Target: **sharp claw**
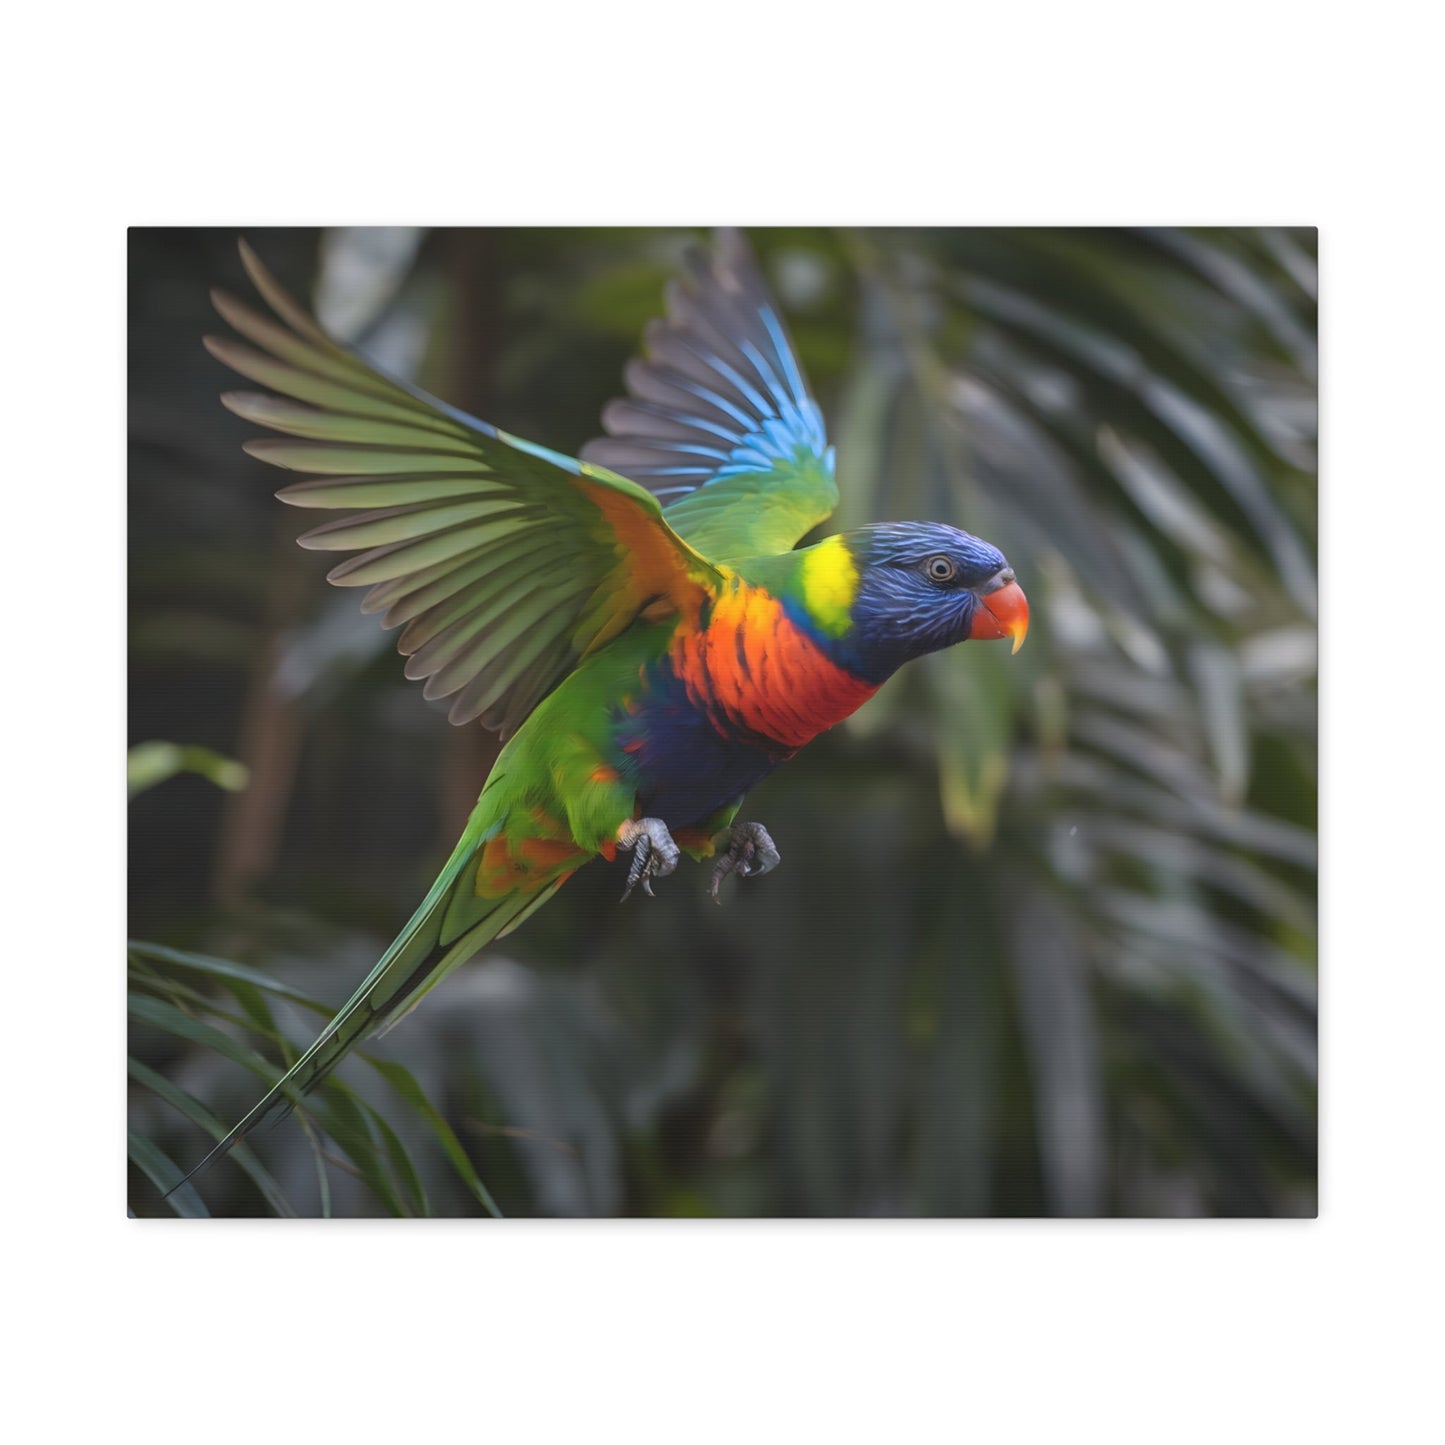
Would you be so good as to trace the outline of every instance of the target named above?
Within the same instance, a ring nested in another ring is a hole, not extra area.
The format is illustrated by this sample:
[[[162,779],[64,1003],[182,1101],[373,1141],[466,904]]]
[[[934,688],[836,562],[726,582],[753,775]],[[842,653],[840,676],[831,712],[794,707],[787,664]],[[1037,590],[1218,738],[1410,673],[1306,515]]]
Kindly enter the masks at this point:
[[[634,855],[621,901],[625,902],[639,882],[646,896],[655,897],[651,884],[654,877],[664,877],[675,871],[680,852],[665,824],[659,819],[645,818],[624,823],[618,833],[618,847],[623,850],[634,850]]]
[[[781,861],[779,852],[767,831],[761,824],[745,822],[732,824],[730,847],[716,864],[711,880],[710,891],[714,901],[720,903],[719,890],[722,881],[733,872],[741,878],[754,877],[770,871]]]

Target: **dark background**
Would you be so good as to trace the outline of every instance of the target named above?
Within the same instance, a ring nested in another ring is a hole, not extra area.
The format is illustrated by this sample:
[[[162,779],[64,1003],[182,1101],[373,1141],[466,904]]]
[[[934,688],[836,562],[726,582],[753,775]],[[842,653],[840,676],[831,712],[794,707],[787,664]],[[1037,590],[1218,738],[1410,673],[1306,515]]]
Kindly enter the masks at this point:
[[[1032,601],[1033,629],[1022,653],[975,644],[914,664],[856,716],[754,791],[745,813],[768,823],[785,857],[781,869],[709,902],[704,868],[683,868],[650,899],[618,907],[619,870],[590,866],[526,927],[453,977],[375,1050],[410,1067],[506,1214],[1306,1214],[1315,1212],[1315,236],[1309,231],[752,231],[839,449],[840,526],[911,515],[962,524],[1005,549]],[[293,546],[307,520],[272,499],[279,475],[239,450],[253,432],[215,399],[241,382],[201,349],[212,284],[248,295],[231,231],[133,230],[130,241],[130,741],[189,744],[244,763],[247,783],[203,753],[172,775],[163,755],[131,802],[131,934],[243,962],[339,1004],[416,905],[460,830],[496,749],[487,733],[454,728],[403,679],[392,639],[322,580],[328,561]],[[515,433],[572,453],[589,437],[682,253],[701,231],[249,231],[248,238],[283,281],[379,362]],[[185,1167],[203,1153],[206,1135],[146,1081],[148,1068],[231,1122],[260,1093],[260,1080],[205,1047],[133,1019],[132,1131]],[[481,1212],[414,1111],[359,1062],[342,1073],[389,1118],[436,1214]],[[293,1119],[256,1146],[297,1213],[322,1208],[312,1143]],[[271,1212],[252,1179],[227,1162],[198,1185],[211,1213]],[[341,1215],[391,1208],[332,1154],[326,1206]],[[130,1201],[136,1214],[166,1212],[140,1167]],[[285,1031],[304,1044],[318,1020],[277,1010]]]

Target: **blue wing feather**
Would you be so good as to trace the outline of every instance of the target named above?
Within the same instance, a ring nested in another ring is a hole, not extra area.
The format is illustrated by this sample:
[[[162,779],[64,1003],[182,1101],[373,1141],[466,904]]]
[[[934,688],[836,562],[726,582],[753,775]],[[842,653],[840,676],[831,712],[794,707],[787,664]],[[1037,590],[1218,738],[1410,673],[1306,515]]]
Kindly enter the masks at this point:
[[[780,316],[740,232],[724,230],[710,256],[693,257],[687,285],[669,288],[667,317],[647,328],[647,356],[627,368],[628,397],[608,404],[602,419],[608,435],[588,444],[581,456],[646,486],[666,507],[669,523],[697,549],[720,559],[786,549],[831,512],[837,501],[832,448],[828,446],[823,416],[810,394]]]

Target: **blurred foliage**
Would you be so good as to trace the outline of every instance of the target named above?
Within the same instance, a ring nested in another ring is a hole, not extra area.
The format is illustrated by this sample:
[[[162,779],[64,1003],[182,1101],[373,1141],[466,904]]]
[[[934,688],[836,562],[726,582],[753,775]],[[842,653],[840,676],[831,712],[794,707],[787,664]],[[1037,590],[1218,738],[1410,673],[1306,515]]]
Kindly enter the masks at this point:
[[[194,773],[229,791],[241,791],[248,785],[249,773],[243,764],[223,757],[208,748],[184,747],[169,742],[153,741],[132,746],[127,753],[127,793],[131,797],[182,772]]]
[[[278,1049],[289,1066],[296,1052],[278,1026],[272,1007],[276,1000],[298,1005],[325,1020],[333,1010],[261,972],[218,959],[134,941],[129,945],[129,1027],[141,1053],[153,1050],[160,1035],[201,1047],[250,1070],[268,1087],[283,1070],[238,1041],[223,1026],[241,1027]],[[302,1112],[303,1127],[314,1154],[321,1215],[331,1216],[329,1165],[338,1166],[367,1186],[372,1196],[394,1216],[432,1214],[427,1193],[411,1157],[385,1117],[347,1085],[333,1078],[323,1081]],[[399,1064],[381,1061],[364,1052],[360,1056],[386,1080],[431,1131],[467,1187],[492,1215],[497,1210],[455,1134],[428,1102],[411,1074]],[[205,1217],[208,1213],[196,1187],[147,1135],[130,1132],[130,1159],[182,1217]],[[220,1141],[229,1127],[193,1095],[133,1055],[127,1059],[132,1082]],[[247,1144],[241,1143],[229,1155],[275,1211],[284,1217],[296,1214],[284,1192]],[[306,1119],[321,1123],[340,1155],[325,1151]],[[196,979],[209,986],[205,992],[192,986]]]
[[[777,230],[752,232],[837,442],[843,507],[829,527],[913,516],[954,522],[1001,545],[1030,595],[1035,620],[1024,650],[965,645],[908,667],[855,716],[757,789],[745,809],[779,839],[784,867],[708,901],[705,869],[679,872],[646,906],[618,907],[615,869],[588,867],[524,928],[466,968],[319,1097],[317,1118],[339,1155],[292,1119],[172,1199],[212,1213],[483,1213],[486,1185],[504,1214],[1297,1214],[1315,1211],[1316,438],[1315,234],[1291,230]],[[167,941],[133,952],[132,1209],[164,1213],[156,1184],[194,1160],[316,1025],[302,1010],[342,1002],[432,881],[496,754],[488,735],[451,727],[403,678],[390,638],[323,582],[263,468],[239,451],[249,429],[215,400],[234,379],[200,350],[210,284],[243,287],[231,232],[131,232],[131,736],[188,737],[244,764],[251,785],[231,796],[184,772],[132,801],[132,932]],[[269,265],[380,364],[517,433],[569,452],[581,447],[695,231],[248,232]]]
[[[127,1056],[130,1083],[206,1131],[214,1142],[224,1138],[229,1128],[195,1095],[158,1072],[141,1058],[176,1042],[193,1045],[248,1069],[269,1087],[298,1054],[278,1025],[272,1005],[298,1005],[326,1021],[334,1010],[273,977],[232,962],[133,940],[128,944],[128,1031],[136,1052]],[[301,1116],[315,1158],[320,1214],[332,1215],[328,1166],[334,1164],[365,1183],[374,1198],[394,1215],[429,1215],[429,1198],[411,1157],[386,1119],[339,1079],[324,1079]],[[130,748],[127,755],[128,792],[132,798],[181,771],[192,771],[233,792],[246,788],[249,778],[244,765],[201,748],[151,741]],[[380,1061],[364,1051],[359,1056],[384,1078],[427,1126],[475,1198],[494,1216],[498,1212],[459,1141],[402,1064]],[[152,1138],[132,1127],[128,1135],[129,1160],[182,1218],[209,1216],[195,1185]],[[249,1146],[241,1142],[229,1155],[279,1216],[296,1216],[289,1199]],[[235,1039],[237,1028],[259,1037],[285,1058],[281,1068]],[[312,1116],[322,1124],[340,1155],[326,1152],[306,1120]]]

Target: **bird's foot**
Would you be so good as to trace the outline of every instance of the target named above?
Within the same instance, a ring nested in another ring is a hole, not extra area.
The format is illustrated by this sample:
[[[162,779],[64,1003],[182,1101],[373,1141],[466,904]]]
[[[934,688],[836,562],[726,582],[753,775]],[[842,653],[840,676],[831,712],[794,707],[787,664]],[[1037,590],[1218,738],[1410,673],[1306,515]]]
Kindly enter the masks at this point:
[[[780,855],[770,835],[761,824],[753,822],[735,822],[730,829],[731,839],[728,849],[718,860],[712,875],[710,891],[714,901],[720,903],[719,890],[722,881],[730,874],[736,873],[741,879],[768,873],[780,863]]]
[[[625,821],[618,830],[618,848],[625,851],[632,850],[634,854],[622,900],[626,901],[639,881],[647,896],[654,896],[650,880],[667,876],[675,870],[679,860],[679,850],[664,822],[654,817]]]

